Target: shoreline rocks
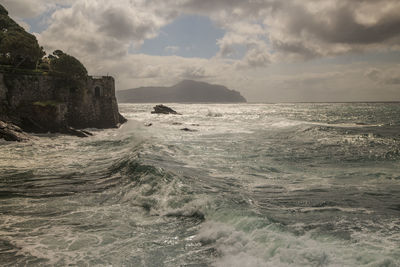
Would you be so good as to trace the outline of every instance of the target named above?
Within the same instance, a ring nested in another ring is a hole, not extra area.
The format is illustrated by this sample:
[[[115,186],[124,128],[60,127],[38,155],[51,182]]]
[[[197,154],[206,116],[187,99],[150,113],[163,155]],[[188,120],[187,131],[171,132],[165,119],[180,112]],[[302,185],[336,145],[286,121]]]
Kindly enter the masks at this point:
[[[29,135],[24,132],[17,126],[11,123],[0,121],[0,139],[3,139],[7,141],[11,141],[24,142],[30,140],[31,138]]]
[[[31,140],[32,136],[29,134],[25,132],[19,127],[14,124],[9,122],[5,122],[0,120],[0,139],[3,139],[7,141],[25,142]],[[69,135],[84,138],[86,137],[93,136],[93,134],[85,130],[80,130],[70,127],[63,127],[54,132],[57,133],[65,134]]]

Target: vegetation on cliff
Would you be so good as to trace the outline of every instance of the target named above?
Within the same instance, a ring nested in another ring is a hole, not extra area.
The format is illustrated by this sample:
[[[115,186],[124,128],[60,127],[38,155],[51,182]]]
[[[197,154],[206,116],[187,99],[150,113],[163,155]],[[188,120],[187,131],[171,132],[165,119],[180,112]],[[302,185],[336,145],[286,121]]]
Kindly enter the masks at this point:
[[[75,80],[79,80],[87,77],[88,73],[84,66],[79,60],[74,57],[67,54],[60,50],[53,51],[53,55],[49,55],[50,66],[50,70],[55,73],[69,78]]]
[[[39,45],[35,36],[27,32],[13,20],[9,17],[6,9],[0,5],[0,64],[5,65],[11,65],[17,68],[35,69],[38,61],[45,55],[43,48]]]
[[[84,66],[79,60],[72,56],[67,54],[60,50],[55,50],[52,55],[44,57],[46,54],[43,49],[39,44],[35,36],[27,32],[12,19],[8,15],[7,10],[0,4],[0,60],[1,70],[21,74],[42,74],[49,73],[63,78],[70,81],[79,81],[87,77],[88,72]]]

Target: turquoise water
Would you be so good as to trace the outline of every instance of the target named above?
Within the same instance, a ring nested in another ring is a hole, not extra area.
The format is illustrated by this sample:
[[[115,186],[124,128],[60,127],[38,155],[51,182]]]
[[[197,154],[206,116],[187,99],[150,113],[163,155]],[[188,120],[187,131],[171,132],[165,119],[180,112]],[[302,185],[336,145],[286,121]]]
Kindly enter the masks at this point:
[[[232,105],[170,104],[183,116],[150,114],[152,104],[125,104],[120,106],[121,111],[130,121],[120,129],[94,130],[94,136],[86,139],[57,135],[43,135],[28,143],[11,143],[0,140],[0,265],[57,266],[278,266],[400,266],[400,103],[353,104],[236,104]],[[181,131],[184,127],[195,131]]]

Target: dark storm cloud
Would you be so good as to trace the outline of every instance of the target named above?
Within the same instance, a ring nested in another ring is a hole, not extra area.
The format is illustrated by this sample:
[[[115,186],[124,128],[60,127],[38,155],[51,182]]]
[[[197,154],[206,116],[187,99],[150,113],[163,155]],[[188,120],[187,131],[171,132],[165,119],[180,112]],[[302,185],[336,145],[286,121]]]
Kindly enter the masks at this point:
[[[211,15],[223,27],[229,32],[235,32],[233,25],[252,22],[255,27],[261,23],[264,25],[265,33],[263,37],[267,36],[271,44],[270,49],[276,52],[299,55],[305,58],[341,54],[354,51],[364,51],[378,48],[387,48],[400,43],[400,2],[395,0],[311,0],[307,1],[291,0],[283,1],[271,0],[245,1],[233,0],[199,1],[189,0],[182,3],[181,7],[194,13],[199,12]],[[229,51],[230,47],[225,42],[220,42],[222,52]]]
[[[127,12],[122,8],[111,8],[104,11],[101,15],[101,20],[99,23],[99,30],[109,36],[124,40],[136,39],[141,40],[146,38],[149,34],[153,33],[158,29],[154,22],[147,18],[143,17],[135,18],[132,13]]]
[[[290,18],[288,22],[288,32],[293,35],[300,35],[305,32],[309,33],[316,38],[329,43],[364,44],[378,43],[400,35],[400,16],[396,13],[387,12],[385,16],[379,18],[373,24],[367,25],[361,23],[356,20],[357,9],[359,6],[349,1],[349,4],[342,4],[337,7],[319,12],[325,18],[321,20],[321,16],[317,16],[303,6],[299,5],[292,6],[288,13]]]

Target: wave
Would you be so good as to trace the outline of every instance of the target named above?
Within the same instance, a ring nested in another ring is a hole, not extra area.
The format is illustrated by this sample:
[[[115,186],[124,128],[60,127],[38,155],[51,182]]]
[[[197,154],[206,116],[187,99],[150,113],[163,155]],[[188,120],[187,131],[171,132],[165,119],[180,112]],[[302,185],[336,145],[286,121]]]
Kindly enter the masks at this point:
[[[205,219],[204,211],[201,210],[205,202],[201,200],[194,194],[190,185],[186,184],[183,177],[174,173],[167,171],[162,168],[155,166],[143,164],[136,158],[121,159],[110,168],[111,173],[117,173],[128,179],[129,183],[120,188],[120,197],[121,202],[128,202],[134,205],[141,207],[150,214],[154,215],[170,217],[183,217],[201,220]]]
[[[331,159],[342,162],[389,161],[394,161],[400,159],[400,139],[398,134],[399,128],[390,126],[384,127],[376,126],[378,127],[358,127],[354,128],[350,127],[315,125],[304,124],[298,126],[287,132],[281,132],[281,136],[280,140],[287,139],[283,143],[287,145],[281,149],[285,152],[289,146],[293,153],[283,153],[282,158],[289,158],[301,160],[310,159],[319,161],[325,159],[333,163]]]
[[[207,115],[205,116],[210,117],[221,117],[223,116],[222,113],[218,112],[213,112],[215,111],[208,110]]]
[[[368,233],[359,234],[358,243],[354,244],[346,238],[338,233],[334,236],[315,231],[308,231],[304,234],[298,235],[289,231],[286,226],[274,222],[262,217],[252,216],[247,217],[243,216],[222,221],[208,221],[202,225],[195,239],[206,247],[212,247],[216,250],[213,266],[230,266],[234,267],[251,266],[347,266],[397,266],[400,262],[391,256],[395,251],[396,243],[392,240],[390,235],[386,236],[379,236],[382,244],[371,249]],[[308,227],[306,225],[296,227]]]

